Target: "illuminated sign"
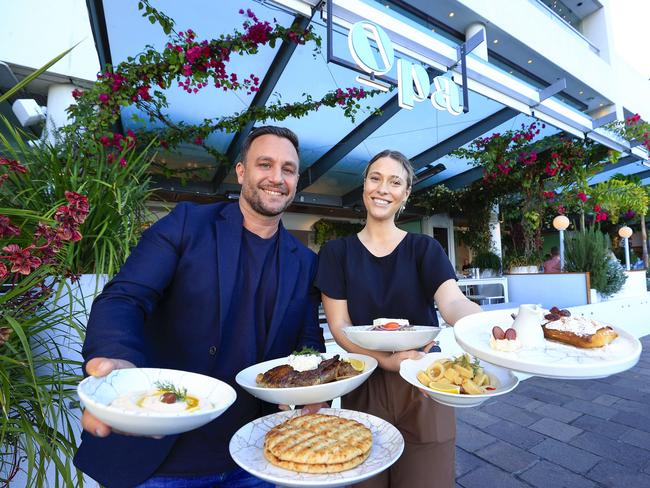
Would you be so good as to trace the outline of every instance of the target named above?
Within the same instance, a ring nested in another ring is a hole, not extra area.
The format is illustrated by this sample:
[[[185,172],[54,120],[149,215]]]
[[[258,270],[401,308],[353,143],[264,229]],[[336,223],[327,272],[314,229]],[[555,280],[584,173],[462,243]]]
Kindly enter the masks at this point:
[[[416,102],[421,102],[429,98],[435,109],[446,110],[453,115],[463,114],[463,107],[461,91],[460,87],[447,76],[435,76],[432,83],[426,70],[422,65],[403,59],[397,59],[396,67],[397,71],[398,104],[401,108],[412,109]],[[370,78],[359,76],[357,80],[372,87],[387,90],[388,85],[374,78],[389,72],[395,64],[395,55],[392,43],[385,31],[379,26],[367,21],[361,21],[354,24],[350,30],[348,37],[348,44],[352,57],[358,66],[365,72],[370,74]],[[376,45],[376,53],[371,41]]]

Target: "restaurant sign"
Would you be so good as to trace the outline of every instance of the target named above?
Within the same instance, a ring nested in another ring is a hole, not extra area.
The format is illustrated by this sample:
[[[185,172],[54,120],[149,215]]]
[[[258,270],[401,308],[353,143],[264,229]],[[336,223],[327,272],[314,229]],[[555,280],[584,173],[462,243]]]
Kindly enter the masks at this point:
[[[387,85],[375,79],[376,76],[387,75],[396,63],[398,99],[399,106],[406,109],[412,109],[416,103],[429,99],[434,107],[439,110],[446,110],[453,115],[463,114],[463,106],[461,88],[447,75],[435,76],[432,83],[426,70],[421,64],[399,58],[395,64],[395,52],[391,41],[386,33],[379,25],[366,21],[361,21],[354,24],[351,28],[348,35],[348,44],[352,58],[363,71],[370,74],[370,78],[358,77],[359,81],[375,88]],[[372,46],[373,41],[376,47]]]

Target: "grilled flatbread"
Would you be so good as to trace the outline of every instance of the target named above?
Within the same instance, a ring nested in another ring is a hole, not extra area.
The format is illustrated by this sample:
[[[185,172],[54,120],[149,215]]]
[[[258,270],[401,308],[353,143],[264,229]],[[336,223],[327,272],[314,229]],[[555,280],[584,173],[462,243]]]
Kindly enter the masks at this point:
[[[350,469],[360,464],[368,457],[372,443],[372,435],[369,429],[356,421],[339,417],[321,414],[312,414],[292,418],[270,430],[265,436],[264,452],[266,459],[273,464],[293,471],[317,473],[332,473]]]
[[[278,458],[265,449],[264,454],[265,458],[272,464],[285,469],[298,472],[317,474],[337,473],[354,468],[364,462],[369,455],[370,451],[365,454],[344,463],[330,464],[309,464],[297,463],[289,461],[284,461]]]

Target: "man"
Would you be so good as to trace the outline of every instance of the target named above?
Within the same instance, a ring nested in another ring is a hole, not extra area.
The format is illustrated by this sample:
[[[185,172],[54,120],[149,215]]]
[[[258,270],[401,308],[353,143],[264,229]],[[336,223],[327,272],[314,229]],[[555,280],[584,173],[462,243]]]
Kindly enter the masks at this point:
[[[302,345],[324,350],[322,331],[318,324],[318,296],[312,287],[317,257],[284,229],[279,218],[294,198],[299,174],[298,140],[292,131],[268,125],[254,130],[243,143],[241,157],[235,168],[242,189],[238,204],[195,205],[182,203],[147,230],[121,270],[94,302],[83,349],[86,373],[100,377],[119,367],[159,367],[191,371],[219,378],[237,389],[238,400],[220,417],[203,427],[181,435],[154,439],[117,434],[87,411],[83,415],[84,434],[74,465],[108,487],[148,486],[165,487],[236,487],[270,486],[238,469],[230,457],[227,443],[239,427],[266,413],[263,405],[235,384],[234,377],[241,370],[255,363],[287,355]]]
[[[554,246],[551,249],[551,256],[543,262],[544,273],[560,273],[561,271],[560,255],[558,247]]]

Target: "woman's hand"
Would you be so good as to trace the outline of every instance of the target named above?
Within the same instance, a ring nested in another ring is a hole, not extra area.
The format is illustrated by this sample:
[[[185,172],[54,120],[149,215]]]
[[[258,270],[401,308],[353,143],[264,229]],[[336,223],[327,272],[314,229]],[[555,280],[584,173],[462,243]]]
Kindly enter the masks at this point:
[[[399,372],[401,362],[406,359],[412,359],[416,360],[421,358],[424,354],[423,352],[414,350],[409,350],[394,353],[379,359],[379,366],[383,369],[389,371],[395,372]]]

